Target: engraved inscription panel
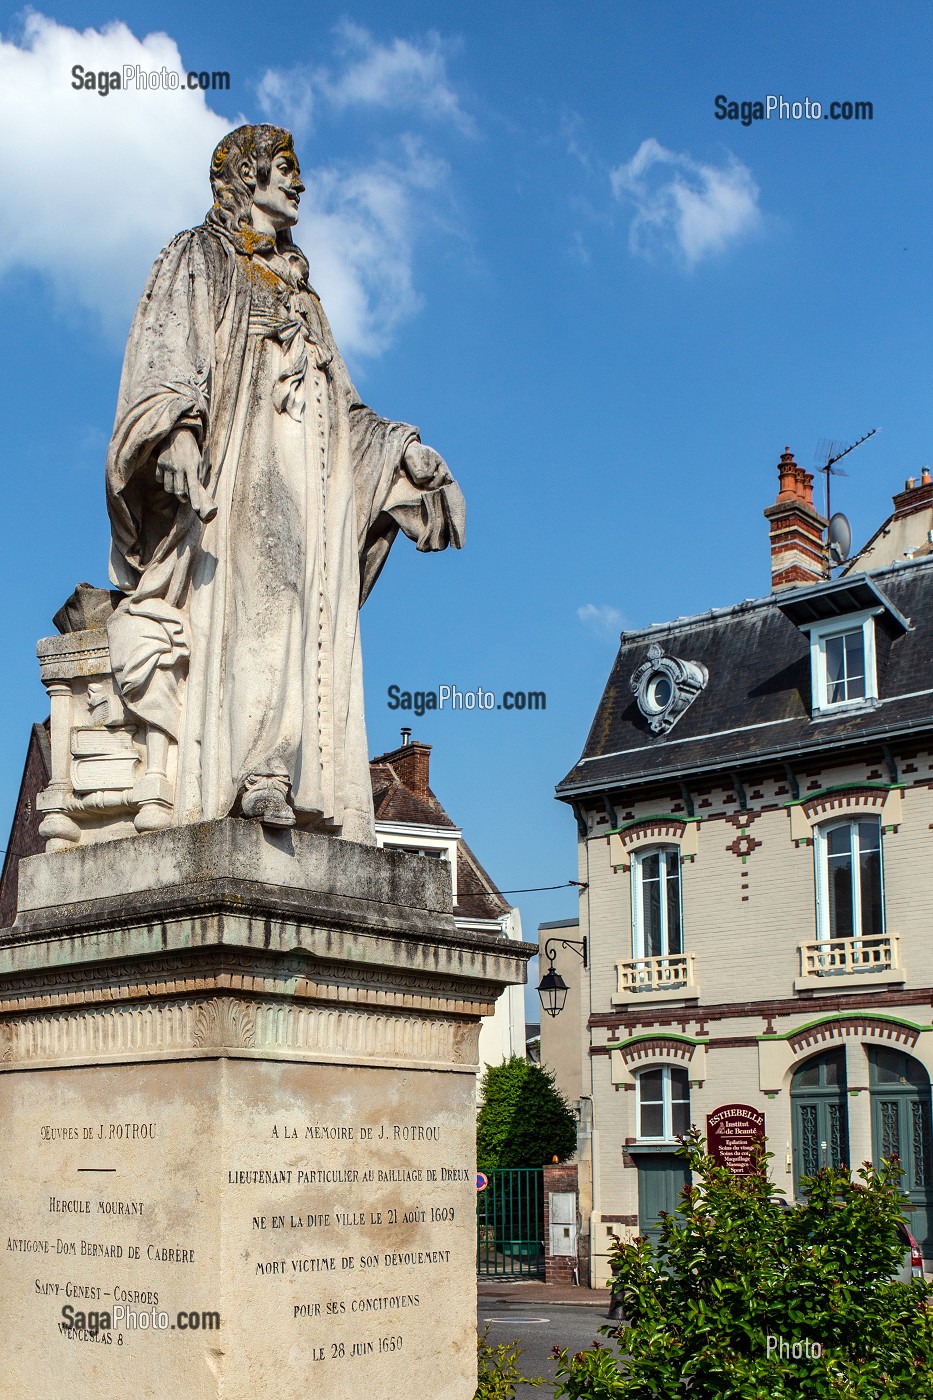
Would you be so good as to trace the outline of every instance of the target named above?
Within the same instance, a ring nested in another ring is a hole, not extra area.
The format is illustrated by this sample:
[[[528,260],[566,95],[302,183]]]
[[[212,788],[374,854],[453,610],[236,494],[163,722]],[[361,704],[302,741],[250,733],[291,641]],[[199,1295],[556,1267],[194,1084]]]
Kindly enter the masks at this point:
[[[472,1083],[466,1075],[241,1061],[230,1064],[224,1163],[227,1203],[224,1265],[257,1325],[281,1337],[303,1358],[310,1387],[325,1396],[392,1395],[385,1378],[397,1371],[400,1395],[421,1394],[471,1397],[475,1386],[475,1203]],[[240,1357],[257,1385],[271,1384],[276,1371],[265,1357],[255,1360],[245,1337]],[[438,1356],[445,1356],[444,1374],[439,1375]]]
[[[7,1175],[0,1280],[8,1338],[1,1360],[12,1394],[41,1394],[45,1400],[84,1400],[107,1396],[242,1400],[313,1391],[328,1400],[431,1394],[439,1400],[470,1400],[475,1384],[475,1211],[472,1078],[459,1073],[220,1059],[0,1074],[0,1131],[17,1145]]]
[[[218,1281],[211,1263],[219,1248],[220,1219],[204,1190],[207,1165],[219,1149],[220,1121],[214,1100],[215,1064],[193,1061],[184,1066],[169,1064],[0,1074],[0,1132],[17,1149],[7,1154],[3,1233],[0,1242],[0,1293],[8,1335],[2,1346],[2,1367],[11,1395],[35,1395],[47,1400],[84,1400],[92,1396],[140,1396],[159,1400],[174,1392],[202,1400],[217,1395],[208,1356],[221,1348],[222,1329],[200,1332],[201,1315],[221,1309]],[[180,1313],[199,1315],[197,1330],[178,1325]]]

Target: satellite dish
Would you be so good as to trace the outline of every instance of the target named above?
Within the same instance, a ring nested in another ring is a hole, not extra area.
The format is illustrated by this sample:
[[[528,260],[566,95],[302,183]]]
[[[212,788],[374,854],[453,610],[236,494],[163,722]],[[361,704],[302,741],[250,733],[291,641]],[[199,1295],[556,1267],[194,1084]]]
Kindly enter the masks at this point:
[[[831,559],[839,565],[848,558],[851,549],[852,537],[851,526],[846,516],[841,511],[833,514],[829,522],[828,535]]]

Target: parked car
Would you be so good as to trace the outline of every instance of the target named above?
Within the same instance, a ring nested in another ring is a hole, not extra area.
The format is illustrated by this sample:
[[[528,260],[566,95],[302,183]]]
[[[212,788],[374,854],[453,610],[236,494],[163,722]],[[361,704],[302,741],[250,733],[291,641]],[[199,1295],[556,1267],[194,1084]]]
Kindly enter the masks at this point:
[[[898,1228],[900,1237],[904,1248],[904,1254],[896,1278],[908,1283],[913,1277],[924,1278],[923,1256],[920,1247],[905,1223],[901,1223]]]

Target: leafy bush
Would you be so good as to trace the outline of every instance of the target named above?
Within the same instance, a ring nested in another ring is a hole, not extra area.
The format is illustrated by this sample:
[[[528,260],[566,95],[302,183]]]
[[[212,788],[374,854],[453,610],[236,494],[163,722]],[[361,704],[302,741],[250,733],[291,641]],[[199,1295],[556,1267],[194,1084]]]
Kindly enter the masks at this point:
[[[789,1210],[776,1195],[765,1170],[769,1155],[762,1150],[758,1173],[737,1178],[707,1155],[695,1129],[680,1149],[694,1176],[676,1212],[664,1219],[656,1251],[646,1239],[615,1246],[613,1290],[625,1321],[603,1331],[618,1340],[619,1356],[602,1347],[573,1356],[559,1352],[557,1396],[573,1400],[749,1400],[929,1400],[933,1393],[933,1287],[919,1279],[908,1284],[892,1279],[903,1255],[897,1227],[904,1217],[897,1162],[864,1166],[853,1183],[845,1169],[827,1169],[803,1183],[804,1203]]]
[[[479,1169],[486,1172],[499,1168],[518,1168],[539,1167],[556,1157],[564,1161],[576,1151],[576,1125],[573,1112],[555,1084],[553,1073],[520,1057],[513,1057],[504,1063],[487,1067],[481,1086],[482,1104],[477,1121],[477,1156]]]
[[[478,1337],[478,1384],[474,1400],[513,1400],[516,1385],[521,1384],[537,1386],[543,1384],[542,1378],[528,1378],[522,1375],[517,1364],[523,1348],[518,1342],[500,1343],[494,1347],[488,1343],[488,1326]]]

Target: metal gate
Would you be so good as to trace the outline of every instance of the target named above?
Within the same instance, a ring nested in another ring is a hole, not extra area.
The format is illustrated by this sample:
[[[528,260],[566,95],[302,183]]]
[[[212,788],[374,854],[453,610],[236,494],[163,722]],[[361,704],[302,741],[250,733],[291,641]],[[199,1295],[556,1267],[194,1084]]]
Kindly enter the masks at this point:
[[[477,1268],[480,1277],[544,1277],[544,1213],[543,1168],[528,1169],[496,1169],[488,1173],[488,1186],[477,1197]]]

